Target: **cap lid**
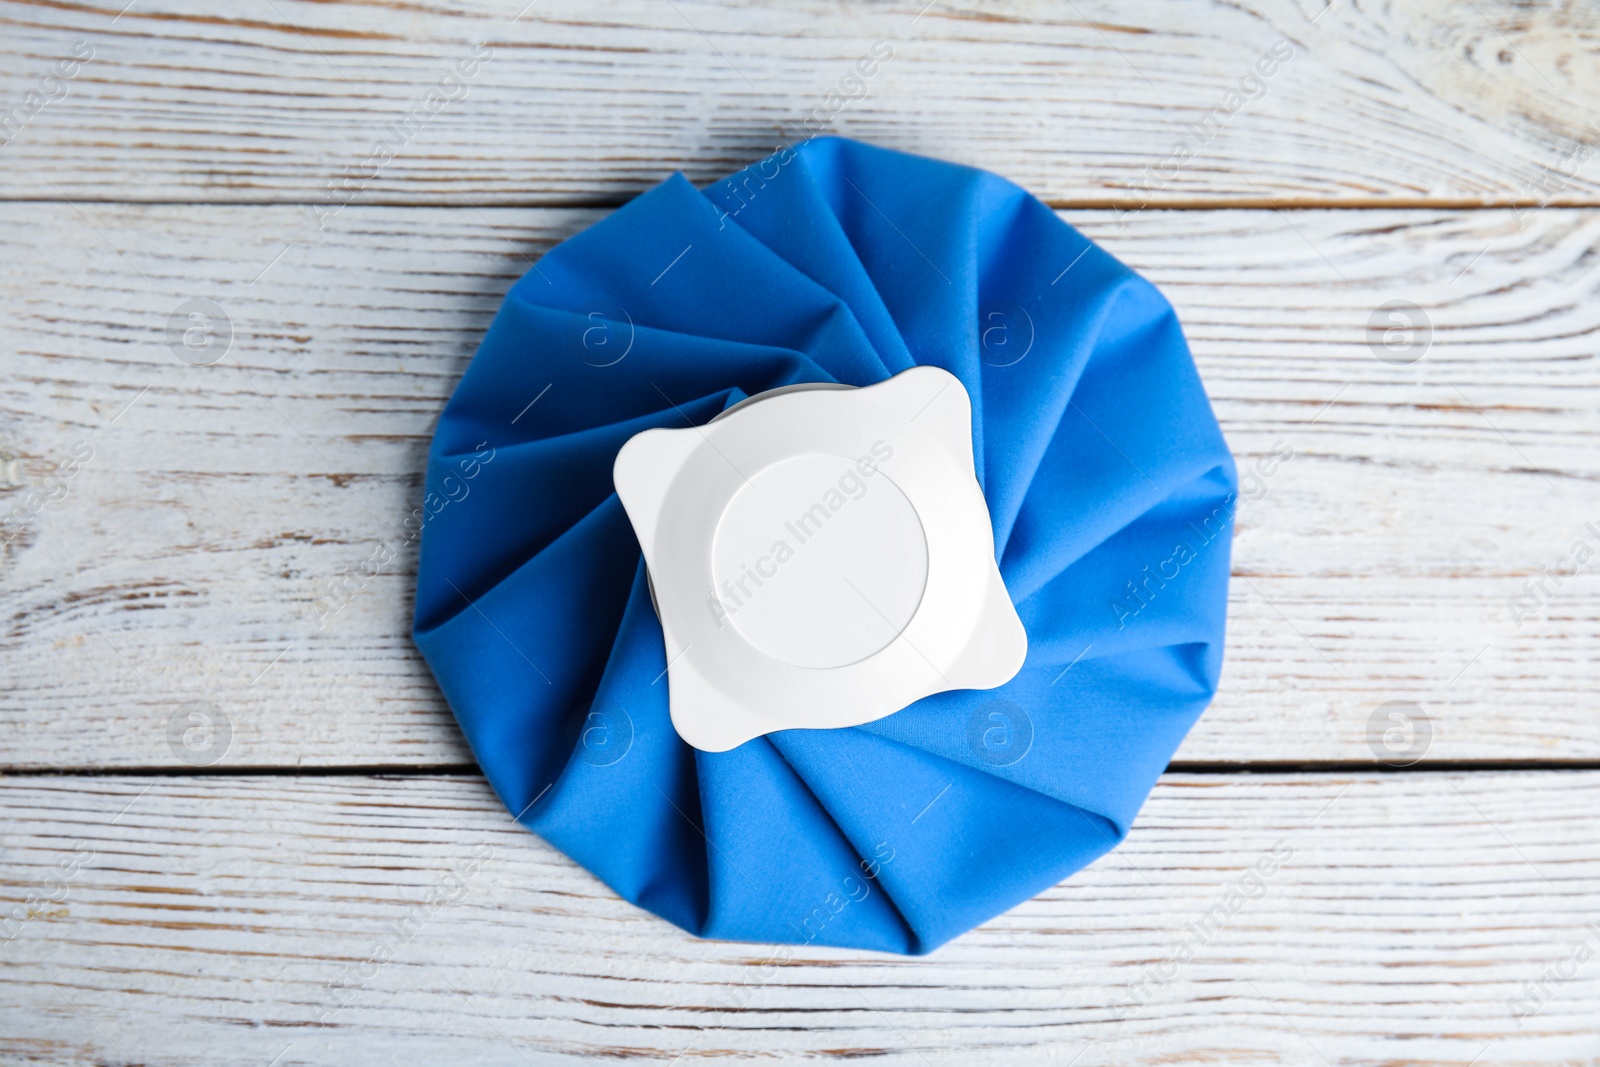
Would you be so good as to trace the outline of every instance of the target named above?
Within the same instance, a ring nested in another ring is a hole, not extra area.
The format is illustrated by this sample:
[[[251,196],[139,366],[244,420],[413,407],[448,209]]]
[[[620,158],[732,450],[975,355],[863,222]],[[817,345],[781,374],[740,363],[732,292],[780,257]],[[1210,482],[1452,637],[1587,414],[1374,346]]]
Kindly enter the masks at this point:
[[[970,400],[958,378],[924,365],[863,389],[827,385],[773,390],[737,404],[703,427],[646,430],[627,441],[614,464],[614,483],[643,550],[665,639],[672,721],[685,742],[705,751],[723,751],[773,730],[856,726],[891,714],[923,696],[952,689],[997,687],[1014,677],[1026,655],[1026,635],[995,564],[990,516],[973,468]]]

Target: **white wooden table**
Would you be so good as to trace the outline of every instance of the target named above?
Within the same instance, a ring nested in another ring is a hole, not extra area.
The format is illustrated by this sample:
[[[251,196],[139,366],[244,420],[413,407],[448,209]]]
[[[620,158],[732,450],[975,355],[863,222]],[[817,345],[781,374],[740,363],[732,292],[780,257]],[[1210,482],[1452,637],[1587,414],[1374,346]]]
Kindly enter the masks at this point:
[[[1600,582],[1600,176],[1600,15],[1592,6],[1471,0],[1193,2],[793,3],[456,0],[452,3],[145,0],[0,6],[0,422],[0,912],[0,1062],[258,1065],[872,1058],[894,1064],[1600,1063],[1600,800]],[[770,152],[809,114],[842,134],[987,167],[1019,181],[1164,289],[1178,308],[1241,470],[1290,449],[1239,510],[1227,661],[1221,690],[1121,848],[1074,878],[922,960],[807,948],[779,966],[764,947],[697,941],[627,904],[508,818],[485,787],[406,632],[416,555],[409,546],[320,628],[317,606],[414,508],[433,422],[506,288],[543,251],[677,168],[702,183]],[[232,341],[209,366],[176,359],[167,324],[191,300],[222,307]],[[1393,300],[1419,307],[1432,343],[1415,363],[1380,359],[1373,313]],[[1368,729],[1397,700],[1427,716],[1407,768]],[[894,54],[842,107],[827,96],[877,40]],[[366,148],[419,108],[394,159],[372,173]],[[174,740],[198,709],[219,727],[199,753]],[[459,59],[481,58],[433,113],[425,101]],[[1259,891],[1244,872],[1274,849],[1284,861]]]

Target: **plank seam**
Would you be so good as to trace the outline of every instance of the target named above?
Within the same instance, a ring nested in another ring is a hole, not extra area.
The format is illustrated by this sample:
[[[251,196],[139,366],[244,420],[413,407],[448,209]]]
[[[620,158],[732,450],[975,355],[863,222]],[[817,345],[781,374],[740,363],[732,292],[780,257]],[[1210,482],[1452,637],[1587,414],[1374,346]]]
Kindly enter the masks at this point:
[[[60,777],[192,778],[273,778],[368,777],[483,777],[475,765],[463,763],[407,765],[349,764],[306,767],[284,766],[229,767],[217,766],[204,768],[139,765],[120,767],[0,767],[0,779]],[[1534,771],[1600,772],[1600,759],[1564,760],[1426,760],[1404,767],[1361,761],[1254,761],[1242,763],[1175,761],[1167,766],[1163,774],[1238,776],[1254,774],[1372,774],[1392,775],[1421,774],[1500,773]]]
[[[1141,201],[1136,191],[1120,196],[1077,198],[1039,198],[1051,210],[1104,211],[1108,210],[1157,211],[1318,210],[1381,211],[1393,210],[1466,211],[1591,209],[1600,207],[1600,198],[1539,200],[1534,198],[1494,199],[1408,197],[1382,198],[1244,198],[1212,197],[1163,201]],[[642,188],[633,193],[615,197],[573,198],[494,199],[474,204],[445,199],[399,200],[381,199],[348,203],[345,208],[479,209],[490,208],[540,209],[617,209],[648,190]],[[326,205],[322,202],[297,199],[167,199],[161,198],[41,197],[0,195],[0,204],[24,204],[193,207],[208,208],[289,207],[313,208]]]

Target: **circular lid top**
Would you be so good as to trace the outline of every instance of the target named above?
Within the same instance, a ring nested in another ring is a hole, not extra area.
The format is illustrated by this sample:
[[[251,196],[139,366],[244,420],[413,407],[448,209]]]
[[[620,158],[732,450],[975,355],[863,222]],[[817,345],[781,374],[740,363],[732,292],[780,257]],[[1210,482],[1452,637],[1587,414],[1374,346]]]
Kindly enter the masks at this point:
[[[885,474],[866,479],[857,474],[855,460],[808,452],[763,468],[735,493],[720,517],[712,547],[713,585],[737,606],[729,612],[730,623],[753,647],[782,662],[819,669],[843,667],[880,651],[906,628],[921,601],[927,574],[927,549],[921,523],[911,503]]]

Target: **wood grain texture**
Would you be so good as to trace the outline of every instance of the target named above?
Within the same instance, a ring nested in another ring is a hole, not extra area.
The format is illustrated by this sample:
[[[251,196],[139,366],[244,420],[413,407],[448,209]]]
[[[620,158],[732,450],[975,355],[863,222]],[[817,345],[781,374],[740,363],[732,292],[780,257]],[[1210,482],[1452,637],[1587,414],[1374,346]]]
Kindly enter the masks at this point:
[[[891,1064],[1600,1064],[1600,770],[1258,773],[1270,764],[1399,762],[1373,739],[1392,700],[1419,706],[1427,760],[1600,762],[1600,452],[1600,49],[1600,13],[1576,0],[1297,0],[902,2],[455,0],[451,4],[265,0],[220,8],[183,0],[0,0],[0,770],[43,772],[0,778],[0,1059],[7,1063],[225,1065],[873,1060]],[[1255,773],[1167,774],[1125,845],[1074,878],[922,959],[697,941],[626,903],[511,820],[479,777],[436,773],[471,759],[407,633],[417,553],[405,534],[435,420],[507,287],[547,248],[678,168],[703,184],[804,135],[811,126],[992,169],[1022,183],[1163,288],[1177,307],[1244,477],[1223,687],[1178,760]],[[173,343],[191,300],[221,306],[230,342],[214,365]],[[1382,347],[1382,307],[1413,304],[1432,344],[1412,363]],[[382,545],[396,558],[370,579],[360,566]]]
[[[1593,904],[1600,892],[1600,773],[1566,772],[1340,776],[1168,776],[1156,790],[1124,847],[1068,881],[920,960],[802,946],[789,949],[695,940],[621,900],[511,821],[479,778],[17,778],[0,783],[6,852],[0,899],[35,906],[0,942],[0,1053],[8,1062],[230,1064],[559,1063],[585,1057],[679,1064],[740,1059],[871,1059],[892,1064],[1509,1064],[1592,1063],[1600,1052],[1593,1024],[1600,991],[1600,936]]]
[[[415,506],[431,428],[505,289],[545,247],[597,218],[590,210],[349,208],[322,232],[304,207],[11,205],[1,209],[0,330],[11,342],[0,355],[0,592],[6,612],[0,635],[0,751],[9,767],[178,766],[167,727],[193,701],[210,702],[233,726],[224,766],[439,766],[470,758],[407,633],[416,554],[400,526]],[[1388,700],[1415,701],[1432,719],[1431,759],[1598,759],[1600,588],[1592,560],[1562,574],[1575,542],[1599,549],[1600,501],[1600,374],[1597,365],[1600,212],[1550,209],[1518,219],[1511,212],[1295,211],[1068,213],[1069,219],[1159,284],[1176,304],[1247,485],[1238,523],[1227,657],[1220,695],[1177,758],[1210,763],[1373,760],[1367,722]],[[193,297],[218,301],[232,321],[232,350],[211,367],[180,363],[164,340],[169,314]],[[1389,299],[1412,300],[1432,319],[1432,346],[1418,363],[1398,367],[1375,358],[1367,322]],[[385,543],[398,557],[323,621],[316,602]],[[52,476],[83,447],[93,450],[70,477]],[[1293,453],[1264,475],[1266,456]]]
[[[503,204],[614,203],[679,169],[706,183],[801,135],[804,122],[893,147],[991,167],[1059,205],[1262,201],[1369,204],[1596,203],[1600,172],[1583,146],[1600,145],[1600,14],[1576,0],[1537,6],[1503,1],[1270,0],[1263,4],[1014,0],[977,6],[942,2],[794,3],[496,0],[406,4],[265,0],[224,12],[192,0],[4,1],[0,105],[24,110],[0,151],[0,197],[117,201],[452,203],[463,197]],[[491,55],[466,79],[429,104],[428,94],[482,43]],[[868,79],[847,80],[879,40],[894,53]],[[69,80],[42,82],[80,47],[93,55]],[[362,165],[374,143],[387,143],[394,157],[377,169]],[[1282,40],[1289,59],[1255,67]],[[431,106],[407,133],[390,125]]]

